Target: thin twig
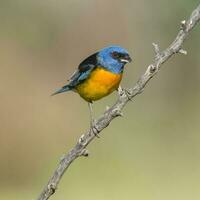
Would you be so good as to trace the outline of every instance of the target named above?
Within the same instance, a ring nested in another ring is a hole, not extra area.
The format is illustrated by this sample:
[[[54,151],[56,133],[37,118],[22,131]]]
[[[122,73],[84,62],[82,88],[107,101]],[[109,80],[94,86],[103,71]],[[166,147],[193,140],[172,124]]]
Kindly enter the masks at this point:
[[[158,44],[153,43],[154,48],[155,52],[155,57],[153,63],[148,66],[146,71],[139,79],[134,87],[122,92],[119,97],[115,104],[111,107],[106,109],[104,113],[100,118],[96,120],[94,128],[97,130],[98,134],[105,128],[108,126],[113,119],[119,116],[122,116],[122,110],[129,100],[133,99],[137,95],[143,92],[144,88],[150,79],[155,76],[161,67],[161,63],[162,64],[167,61],[170,57],[176,53],[186,54],[186,51],[182,49],[182,45],[189,33],[195,26],[200,20],[200,4],[192,13],[188,20],[182,20],[180,29],[174,41],[170,45],[170,46],[163,51],[160,51]],[[84,134],[82,135],[75,146],[65,155],[64,155],[55,171],[40,195],[37,200],[47,200],[53,194],[54,194],[61,179],[63,175],[72,162],[77,158],[81,156],[88,156],[89,154],[86,148],[91,141],[96,138],[92,131],[93,130],[89,130]]]

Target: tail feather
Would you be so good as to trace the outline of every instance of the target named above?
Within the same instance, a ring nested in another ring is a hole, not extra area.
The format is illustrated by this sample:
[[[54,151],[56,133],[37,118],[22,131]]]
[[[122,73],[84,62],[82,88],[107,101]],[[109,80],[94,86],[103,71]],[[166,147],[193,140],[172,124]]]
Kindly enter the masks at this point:
[[[57,94],[69,91],[70,90],[72,89],[68,86],[70,85],[66,85],[64,86],[60,89],[53,93],[51,96],[57,95]]]

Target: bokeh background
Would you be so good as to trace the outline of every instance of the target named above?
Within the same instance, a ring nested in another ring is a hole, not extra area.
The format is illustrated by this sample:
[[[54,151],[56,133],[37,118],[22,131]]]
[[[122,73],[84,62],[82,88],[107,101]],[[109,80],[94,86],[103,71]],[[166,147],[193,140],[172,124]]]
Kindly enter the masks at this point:
[[[180,26],[180,21],[188,17],[193,9],[198,5],[199,0],[175,0],[171,1],[159,0],[126,0],[122,1],[94,0],[0,0],[0,7],[0,175],[0,199],[9,200],[19,200],[36,199],[55,168],[61,156],[73,146],[79,137],[89,127],[89,114],[87,104],[77,94],[69,93],[50,98],[51,93],[64,84],[82,59],[103,47],[113,44],[117,44],[127,48],[134,59],[126,68],[122,85],[126,87],[131,87],[152,61],[154,54],[151,42],[157,42],[163,50],[173,40]],[[117,118],[102,134],[101,139],[96,139],[88,148],[92,155],[88,158],[80,158],[73,163],[63,178],[56,194],[52,199],[113,200],[129,199],[146,200],[200,200],[200,194],[200,58],[200,27],[196,27],[183,46],[188,52],[188,56],[176,55],[166,63],[158,75],[148,85],[144,93],[136,98],[133,103],[129,103],[124,111],[124,118]],[[94,104],[95,113],[98,117],[105,109],[106,105],[113,105],[118,95],[113,94]]]

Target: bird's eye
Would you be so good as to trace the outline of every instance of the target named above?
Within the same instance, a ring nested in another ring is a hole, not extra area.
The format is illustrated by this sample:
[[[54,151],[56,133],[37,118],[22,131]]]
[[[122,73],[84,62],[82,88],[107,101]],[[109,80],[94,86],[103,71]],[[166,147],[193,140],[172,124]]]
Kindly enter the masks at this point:
[[[111,56],[115,59],[119,58],[120,57],[119,53],[114,51],[114,52],[111,53]]]

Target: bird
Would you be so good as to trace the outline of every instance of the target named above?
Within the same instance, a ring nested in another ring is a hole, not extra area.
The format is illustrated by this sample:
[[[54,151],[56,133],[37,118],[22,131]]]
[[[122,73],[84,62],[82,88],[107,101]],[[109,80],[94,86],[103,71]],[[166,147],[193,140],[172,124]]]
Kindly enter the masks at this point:
[[[124,69],[124,66],[132,61],[132,59],[126,49],[121,47],[117,45],[113,45],[104,48],[95,53],[94,53],[82,61],[79,65],[76,71],[70,77],[67,84],[53,93],[52,96],[58,94],[69,91],[73,91],[79,94],[84,100],[88,102],[90,113],[90,124],[91,128],[95,128],[94,123],[92,104],[93,102],[98,100],[110,94],[116,90],[121,90],[120,82],[121,82]],[[94,132],[95,136],[97,134]]]

